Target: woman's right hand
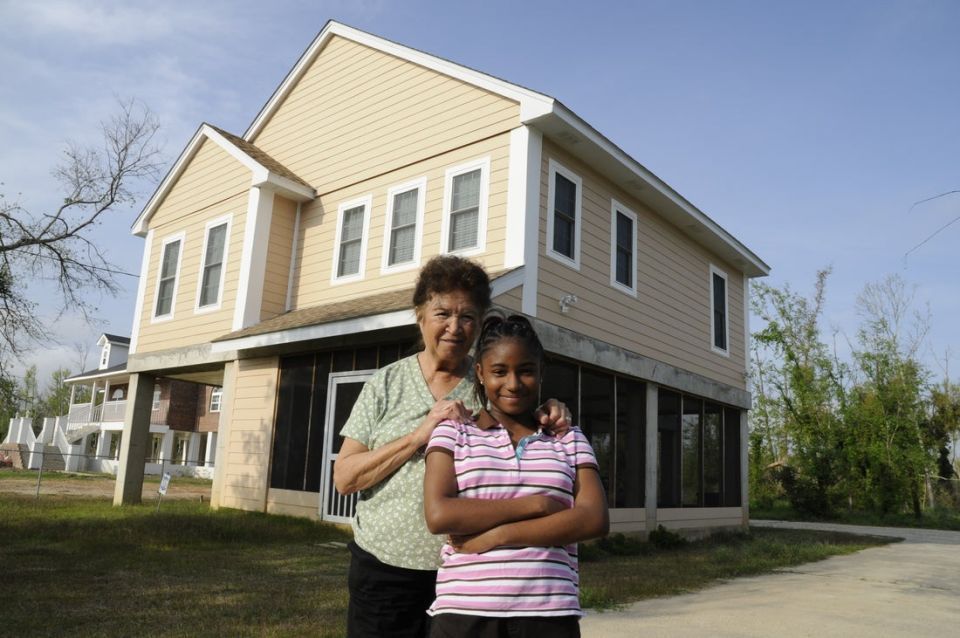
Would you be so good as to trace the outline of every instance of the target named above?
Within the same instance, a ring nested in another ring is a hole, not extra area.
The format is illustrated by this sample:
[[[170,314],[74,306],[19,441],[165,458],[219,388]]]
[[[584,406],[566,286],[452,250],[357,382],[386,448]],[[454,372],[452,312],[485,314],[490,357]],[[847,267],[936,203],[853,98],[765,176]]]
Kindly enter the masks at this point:
[[[448,420],[463,422],[469,420],[472,415],[461,400],[453,400],[441,399],[436,402],[421,424],[413,433],[421,448],[429,442],[431,435],[436,426],[443,421]]]

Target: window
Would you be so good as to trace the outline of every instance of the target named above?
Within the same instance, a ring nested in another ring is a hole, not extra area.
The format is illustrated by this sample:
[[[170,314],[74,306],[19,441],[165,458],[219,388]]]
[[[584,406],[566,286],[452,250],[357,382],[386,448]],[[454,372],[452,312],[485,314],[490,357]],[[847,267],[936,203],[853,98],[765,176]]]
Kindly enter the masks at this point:
[[[101,369],[106,368],[109,361],[110,348],[110,344],[108,343],[104,345],[104,346],[101,352],[101,355],[99,367]]]
[[[160,273],[158,278],[154,318],[169,318],[173,316],[177,284],[177,279],[180,262],[181,244],[184,237],[181,235],[164,241],[161,253]]]
[[[442,240],[441,253],[465,253],[470,254],[482,251],[485,244],[489,170],[489,157],[450,169],[446,172],[444,210],[441,234]]]
[[[426,182],[424,178],[417,181],[392,188],[388,191],[386,221],[384,234],[385,240],[381,269],[385,272],[399,271],[419,266],[421,247],[421,231],[423,216]]]
[[[229,233],[229,220],[219,219],[207,224],[204,244],[197,303],[198,310],[214,310],[220,307],[222,290],[225,273],[225,266]]]
[[[714,351],[725,355],[729,355],[728,343],[729,339],[727,304],[727,274],[711,265],[710,270],[710,281],[711,333],[711,346]]]
[[[365,259],[371,201],[371,195],[364,198],[343,204],[338,208],[338,216],[334,257],[332,283],[341,283],[363,279],[365,270]]]
[[[152,410],[159,410],[161,402],[161,392],[160,388],[155,388],[153,392],[152,405]]]
[[[581,206],[582,181],[578,176],[551,159],[549,163],[549,180],[547,226],[547,255],[578,270],[580,266]]]
[[[637,239],[637,215],[614,200],[611,209],[611,263],[610,274],[612,286],[632,295],[636,296],[637,286],[636,278],[637,268],[637,257],[636,253]]]
[[[209,410],[212,413],[216,413],[221,411],[222,393],[222,387],[217,387],[212,390],[211,394]]]

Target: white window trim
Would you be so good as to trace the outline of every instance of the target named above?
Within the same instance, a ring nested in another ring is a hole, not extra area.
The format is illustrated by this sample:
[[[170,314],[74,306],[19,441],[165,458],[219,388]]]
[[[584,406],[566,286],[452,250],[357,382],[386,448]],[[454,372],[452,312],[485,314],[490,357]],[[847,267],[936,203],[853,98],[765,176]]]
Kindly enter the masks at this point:
[[[176,302],[180,281],[180,272],[183,255],[186,243],[185,240],[186,232],[181,232],[168,236],[162,240],[159,255],[158,267],[156,273],[156,280],[154,294],[152,301],[151,323],[156,323],[170,320],[174,318]],[[177,241],[181,242],[178,252],[170,310],[168,314],[160,315],[156,315],[159,291],[161,279],[163,261],[167,245]]]
[[[447,169],[445,173],[443,209],[441,228],[441,237],[440,254],[456,254],[462,256],[468,256],[482,253],[485,249],[489,191],[490,157],[484,157]],[[451,203],[452,199],[452,181],[458,175],[470,172],[479,168],[481,170],[477,228],[477,246],[453,251],[448,250],[449,242]]]
[[[546,256],[578,271],[580,270],[580,249],[582,230],[582,178],[551,158],[548,163],[548,189],[546,243],[545,250]],[[572,260],[567,256],[554,250],[553,245],[554,218],[555,178],[558,173],[576,184],[577,193],[575,203],[574,256]]]
[[[332,261],[330,285],[338,285],[363,280],[365,276],[366,257],[369,234],[369,226],[372,202],[372,194],[339,204],[336,225],[336,233]],[[339,262],[343,215],[348,210],[363,205],[364,213],[360,249],[359,268],[357,273],[337,277]]]
[[[381,274],[397,273],[419,268],[421,259],[423,223],[425,204],[427,177],[420,178],[388,189],[386,215],[383,237],[381,267]],[[394,200],[396,195],[411,191],[418,190],[415,226],[414,247],[413,260],[397,264],[389,265],[389,256],[392,237],[392,229]]]
[[[194,311],[195,314],[202,314],[216,311],[221,309],[223,298],[223,290],[227,268],[227,263],[232,225],[232,214],[219,217],[210,221],[205,225],[203,245],[201,255],[201,264],[198,276],[197,288]],[[224,249],[221,264],[222,264],[216,302],[205,306],[200,305],[203,283],[203,274],[206,267],[207,249],[211,229],[226,223],[226,229],[224,241]]]
[[[710,263],[709,270],[709,294],[710,300],[709,304],[710,344],[711,350],[716,353],[726,357],[730,357],[730,315],[729,292],[729,279],[727,273]],[[724,290],[725,319],[725,341],[727,348],[725,349],[718,348],[715,344],[714,295],[714,286],[713,282],[714,274],[719,276],[725,281]]]
[[[103,347],[101,353],[99,368],[102,369],[107,367],[109,363],[110,348],[111,348],[110,344],[106,343]]]
[[[637,284],[638,274],[637,270],[638,258],[638,217],[635,212],[614,199],[611,203],[610,278],[611,286],[633,297],[637,297]],[[617,280],[616,276],[617,240],[617,212],[630,219],[632,223],[631,277],[632,285],[627,286]]]
[[[216,388],[212,390],[211,395],[209,409],[209,413],[217,413],[221,412],[222,408],[222,398],[223,392],[222,388]],[[214,408],[214,397],[218,397],[216,410]]]

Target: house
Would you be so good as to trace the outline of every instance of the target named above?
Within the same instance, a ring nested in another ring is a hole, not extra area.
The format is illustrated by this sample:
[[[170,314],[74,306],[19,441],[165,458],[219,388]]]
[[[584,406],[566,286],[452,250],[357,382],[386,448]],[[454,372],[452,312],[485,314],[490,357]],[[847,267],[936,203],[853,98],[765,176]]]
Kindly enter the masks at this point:
[[[197,382],[223,387],[212,496],[213,505],[348,521],[354,501],[335,492],[330,471],[340,445],[337,434],[363,382],[378,368],[408,353],[417,336],[410,296],[418,269],[431,255],[448,252],[469,256],[483,265],[492,276],[495,305],[530,316],[549,354],[543,394],[565,400],[597,449],[614,531],[648,531],[660,524],[689,533],[746,526],[748,280],[768,274],[768,266],[732,235],[554,98],[335,22],[327,23],[242,136],[201,124],[132,227],[145,243],[128,366],[129,393],[115,503],[139,500],[141,464],[149,438],[151,397],[160,378]]]
[[[69,471],[117,473],[129,387],[127,361],[130,339],[105,333],[98,339],[99,355],[97,367],[65,379],[70,391],[68,414],[45,418],[40,435],[34,436],[29,418],[13,419],[5,443],[23,446],[22,451],[31,454],[21,465],[33,468],[44,462],[44,467]],[[149,437],[143,461],[145,474],[171,473],[212,479],[222,388],[185,381],[161,378],[154,385],[150,408]]]

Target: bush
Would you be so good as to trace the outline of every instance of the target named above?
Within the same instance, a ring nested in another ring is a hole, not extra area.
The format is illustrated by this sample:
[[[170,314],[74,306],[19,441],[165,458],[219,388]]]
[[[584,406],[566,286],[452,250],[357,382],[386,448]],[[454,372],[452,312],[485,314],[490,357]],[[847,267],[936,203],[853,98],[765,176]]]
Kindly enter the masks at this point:
[[[668,530],[662,525],[658,525],[657,529],[651,532],[648,540],[654,546],[660,549],[674,549],[685,546],[688,542],[685,538],[674,532]]]

